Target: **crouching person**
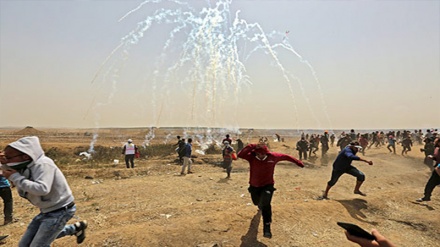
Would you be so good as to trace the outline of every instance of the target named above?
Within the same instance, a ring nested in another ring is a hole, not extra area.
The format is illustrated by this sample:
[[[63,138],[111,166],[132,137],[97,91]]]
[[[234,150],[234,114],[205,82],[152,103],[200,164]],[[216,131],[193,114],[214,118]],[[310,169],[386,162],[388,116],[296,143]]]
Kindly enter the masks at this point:
[[[13,182],[17,189],[18,193],[21,197],[25,198],[40,209],[40,213],[34,217],[21,239],[19,243],[19,247],[49,247],[55,239],[69,235],[76,235],[77,243],[82,243],[85,238],[85,231],[87,227],[87,221],[81,221],[70,225],[66,225],[76,212],[76,208],[71,190],[61,170],[55,165],[54,161],[45,155],[37,136],[28,136],[20,139],[9,144],[4,150],[4,154],[0,159],[2,166],[4,176]]]

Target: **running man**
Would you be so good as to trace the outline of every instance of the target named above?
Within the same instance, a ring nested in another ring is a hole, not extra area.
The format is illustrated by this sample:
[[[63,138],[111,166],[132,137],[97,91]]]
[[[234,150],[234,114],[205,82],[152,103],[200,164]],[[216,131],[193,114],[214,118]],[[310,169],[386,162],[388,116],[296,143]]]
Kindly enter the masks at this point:
[[[355,167],[351,165],[352,161],[355,160],[362,161],[368,163],[369,165],[373,165],[373,161],[368,161],[357,156],[356,157],[356,153],[362,148],[358,142],[352,142],[341,151],[338,155],[336,159],[333,164],[333,169],[330,181],[329,180],[324,194],[317,199],[328,199],[328,193],[330,189],[334,186],[340,177],[345,173],[349,174],[357,178],[356,187],[355,185],[354,194],[358,194],[366,197],[366,194],[360,191],[360,188],[365,179],[365,175],[359,170]]]

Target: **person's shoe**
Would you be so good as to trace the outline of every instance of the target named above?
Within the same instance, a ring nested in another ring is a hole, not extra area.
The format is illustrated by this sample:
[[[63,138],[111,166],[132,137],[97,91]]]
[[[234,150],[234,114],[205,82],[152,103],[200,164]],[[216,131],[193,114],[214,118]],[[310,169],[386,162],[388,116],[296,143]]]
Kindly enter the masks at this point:
[[[366,196],[366,194],[360,191],[354,191],[354,194],[357,194],[362,196]]]
[[[13,219],[4,219],[4,224],[2,225],[6,225],[9,224],[13,222]]]
[[[193,172],[192,171],[188,171],[188,174],[193,174]]]
[[[272,236],[271,230],[270,228],[270,224],[264,224],[263,231],[263,236],[267,238],[271,238]]]
[[[322,195],[323,196],[320,196],[316,199],[319,200],[328,200],[330,199],[326,196]]]
[[[85,230],[87,229],[88,225],[87,221],[84,220],[84,221],[77,222],[74,224],[77,232],[75,234],[77,238],[77,243],[80,244],[85,240],[86,236]]]
[[[417,201],[415,202],[421,202],[428,201],[432,201],[430,199],[426,198],[420,198],[415,200]]]
[[[185,173],[183,172],[180,173],[181,176],[185,176]]]
[[[1,241],[7,238],[9,235],[4,235],[0,236],[0,241]]]

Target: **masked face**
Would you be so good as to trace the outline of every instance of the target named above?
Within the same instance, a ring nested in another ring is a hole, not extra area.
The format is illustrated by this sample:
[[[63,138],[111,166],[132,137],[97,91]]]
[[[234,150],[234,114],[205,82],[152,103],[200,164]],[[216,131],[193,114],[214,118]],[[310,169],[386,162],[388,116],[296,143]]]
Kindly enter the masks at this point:
[[[6,148],[3,154],[3,155],[0,156],[0,163],[7,166],[12,167],[25,163],[27,163],[32,160],[31,159],[28,155],[20,152],[19,151],[12,148]]]

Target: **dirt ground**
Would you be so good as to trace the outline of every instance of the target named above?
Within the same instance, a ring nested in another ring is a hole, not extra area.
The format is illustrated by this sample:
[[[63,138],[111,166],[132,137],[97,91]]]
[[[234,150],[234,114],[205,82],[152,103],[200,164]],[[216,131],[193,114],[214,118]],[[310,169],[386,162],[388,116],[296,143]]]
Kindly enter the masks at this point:
[[[188,246],[210,247],[214,246],[227,247],[240,246],[244,247],[283,246],[289,247],[322,246],[358,246],[346,240],[343,229],[336,225],[338,221],[354,223],[369,231],[374,227],[398,246],[440,246],[440,188],[435,188],[431,202],[418,204],[414,200],[422,196],[424,187],[433,169],[423,164],[423,154],[419,150],[422,146],[415,145],[407,156],[400,155],[401,145],[397,149],[398,154],[390,154],[385,147],[368,149],[364,158],[374,161],[373,167],[361,162],[354,162],[355,166],[366,174],[366,180],[361,190],[367,194],[366,198],[353,193],[355,178],[344,174],[330,192],[330,200],[321,201],[315,199],[322,193],[331,174],[332,163],[338,151],[337,147],[331,147],[328,156],[328,161],[325,165],[318,150],[317,156],[305,161],[306,167],[302,169],[289,162],[278,163],[275,172],[276,190],[272,203],[273,214],[272,239],[262,237],[262,223],[256,207],[251,204],[250,196],[247,191],[249,174],[247,162],[242,160],[234,161],[232,179],[225,179],[226,173],[218,165],[221,160],[220,155],[198,155],[193,166],[194,174],[180,176],[180,166],[175,163],[176,154],[172,153],[164,157],[153,157],[137,159],[135,169],[126,169],[122,162],[115,166],[108,165],[89,169],[82,164],[70,164],[62,168],[73,191],[77,207],[76,220],[84,219],[88,221],[87,237],[82,246]],[[39,211],[27,201],[19,197],[14,189],[14,214],[17,222],[0,227],[0,234],[9,234],[9,238],[3,242],[3,246],[16,246],[27,225]],[[59,148],[69,148],[73,146],[88,145],[93,137],[70,138],[83,135],[84,130],[46,130],[41,140],[44,145],[55,145]],[[118,129],[116,133],[107,133],[107,141],[100,145],[119,145],[130,136],[136,144],[142,141],[143,136],[132,136],[139,132]],[[284,142],[270,142],[271,150],[298,156],[294,148],[298,137],[286,137]],[[0,130],[0,148],[19,136],[11,134],[14,130]],[[75,237],[65,237],[54,242],[53,246],[76,246]],[[76,131],[81,134],[72,135]]]

